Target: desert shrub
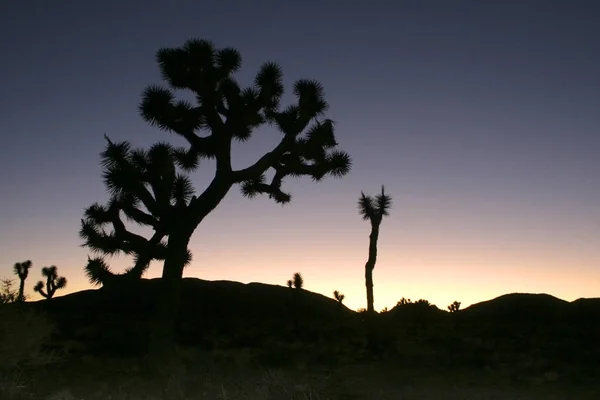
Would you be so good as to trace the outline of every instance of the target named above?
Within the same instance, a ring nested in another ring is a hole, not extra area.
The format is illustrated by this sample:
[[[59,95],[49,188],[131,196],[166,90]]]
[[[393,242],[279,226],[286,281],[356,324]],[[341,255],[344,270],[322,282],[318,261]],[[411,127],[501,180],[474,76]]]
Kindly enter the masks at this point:
[[[397,306],[401,306],[409,304],[412,304],[412,301],[409,299],[403,297],[398,301]]]
[[[424,299],[418,299],[414,304],[425,307],[426,306],[428,307],[432,305],[428,300]]]
[[[0,394],[10,393],[14,388],[22,383],[22,379],[27,377],[27,372],[33,368],[46,365],[54,360],[53,354],[45,350],[45,346],[51,338],[54,328],[46,316],[21,307],[21,304],[5,304],[0,306]]]
[[[13,286],[13,281],[9,279],[2,279],[0,282],[0,304],[4,304],[13,303],[17,301],[19,293]]]

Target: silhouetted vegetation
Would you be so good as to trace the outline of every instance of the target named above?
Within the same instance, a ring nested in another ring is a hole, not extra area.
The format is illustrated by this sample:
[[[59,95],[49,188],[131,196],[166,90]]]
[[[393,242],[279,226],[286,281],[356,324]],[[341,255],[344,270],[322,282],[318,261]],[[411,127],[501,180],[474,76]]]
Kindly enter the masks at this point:
[[[80,236],[84,241],[84,246],[103,256],[88,259],[85,271],[90,283],[97,285],[110,286],[121,282],[125,283],[140,279],[148,268],[152,260],[165,260],[168,245],[163,240],[173,219],[185,217],[181,212],[189,204],[194,192],[191,182],[188,177],[178,171],[178,167],[185,168],[185,149],[177,149],[165,143],[156,144],[148,150],[133,149],[129,142],[114,143],[106,136],[107,145],[105,151],[101,154],[102,160],[104,183],[112,196],[106,206],[95,203],[86,209],[81,224]],[[120,274],[112,273],[104,257],[112,255],[125,254],[134,256],[134,265]],[[121,214],[138,224],[152,228],[155,232],[150,239],[129,231],[121,219]],[[191,261],[191,254],[188,250],[185,257],[185,265]],[[113,230],[106,232],[105,226],[111,224]]]
[[[294,273],[292,281],[293,283],[293,287],[298,290],[302,289],[304,285],[304,280],[302,276],[299,272],[295,273]]]
[[[250,364],[257,363],[266,368],[305,365],[315,369],[332,365],[337,369],[368,362],[380,365],[387,370],[410,364],[409,370],[425,374],[436,374],[449,368],[458,374],[484,370],[505,371],[510,382],[521,382],[525,379],[553,379],[570,382],[575,379],[582,379],[582,367],[595,372],[593,358],[600,355],[600,349],[594,343],[600,332],[600,325],[595,318],[600,314],[600,303],[577,301],[570,303],[544,296],[511,295],[474,305],[451,316],[426,300],[411,302],[406,298],[391,310],[369,313],[364,309],[354,312],[342,306],[339,301],[306,290],[263,284],[242,284],[234,282],[211,282],[188,278],[182,280],[181,305],[177,322],[177,339],[187,353],[195,349],[213,354],[248,354]],[[36,310],[45,310],[57,324],[59,338],[64,341],[80,343],[83,349],[72,353],[72,357],[90,354],[101,359],[106,355],[144,355],[160,290],[160,279],[149,280],[143,279],[135,287],[108,291],[89,290],[56,298],[49,302],[25,303]]]
[[[189,258],[188,244],[194,231],[207,215],[215,209],[234,185],[240,185],[243,195],[250,198],[263,194],[281,204],[289,203],[292,196],[281,189],[284,178],[306,176],[318,181],[329,175],[340,178],[349,172],[351,164],[349,155],[337,149],[332,120],[322,118],[328,107],[322,85],[316,81],[298,80],[292,85],[297,104],[282,108],[280,104],[284,90],[281,69],[276,63],[264,63],[250,86],[243,89],[232,76],[241,68],[242,57],[234,48],[217,49],[211,42],[204,40],[189,40],[179,48],[161,48],[156,55],[161,73],[169,88],[153,85],[146,87],[140,107],[141,117],[150,124],[180,136],[188,142],[188,149],[173,149],[165,144],[156,144],[147,154],[160,153],[171,184],[187,181],[174,175],[174,163],[187,172],[197,169],[200,159],[213,159],[216,167],[214,177],[203,193],[192,197],[191,187],[185,184],[177,185],[186,199],[169,205],[170,192],[153,186],[155,174],[146,174],[148,161],[139,151],[131,152],[128,144],[109,145],[107,151],[117,155],[108,156],[104,178],[112,197],[108,207],[94,206],[86,211],[86,218],[82,223],[82,235],[89,246],[104,252],[126,252],[146,255],[145,259],[134,266],[137,275],[142,276],[148,257],[156,258],[157,254],[148,255],[147,240],[127,234],[117,217],[121,211],[138,222],[155,227],[155,236],[166,237],[162,278],[164,287],[159,313],[162,317],[156,327],[165,338],[171,329],[178,302],[177,287]],[[237,170],[232,169],[231,151],[232,141],[248,141],[256,129],[270,123],[281,131],[283,137],[276,146],[248,167]],[[196,105],[182,100],[176,101],[174,90],[188,89],[195,95]],[[101,281],[95,272],[107,272],[100,260],[86,270],[92,281]],[[104,223],[113,223],[115,232],[104,237],[96,228]],[[149,213],[141,213],[136,204],[140,202]],[[274,172],[269,183],[265,174],[270,171]],[[207,136],[199,136],[200,131],[210,132]],[[141,161],[143,168],[136,167]],[[106,239],[108,243],[97,243]]]
[[[53,265],[49,267],[42,267],[42,274],[46,279],[46,283],[39,281],[34,287],[34,291],[37,292],[45,298],[50,300],[54,295],[57,290],[65,288],[67,285],[67,278],[58,276],[57,267]],[[44,291],[44,287],[47,289]]]
[[[340,304],[342,304],[345,298],[345,295],[340,292],[336,290],[333,293],[334,299]]]
[[[380,192],[375,197],[367,196],[362,191],[358,203],[359,212],[365,221],[369,221],[371,225],[371,232],[369,236],[369,248],[368,259],[365,265],[365,279],[367,295],[367,309],[370,313],[374,312],[373,273],[377,258],[377,244],[382,220],[384,216],[388,216],[392,203],[391,197],[385,193],[383,185]]]
[[[283,83],[281,67],[273,63],[262,64],[250,87],[240,87],[233,75],[242,67],[240,52],[231,48],[216,49],[209,41],[189,40],[181,47],[160,49],[156,56],[161,73],[169,88],[151,85],[144,91],[139,111],[146,123],[185,138],[186,148],[159,142],[148,149],[134,149],[128,141],[114,142],[109,139],[101,156],[103,181],[110,196],[105,206],[95,202],[85,210],[80,229],[83,245],[92,253],[84,270],[91,284],[103,289],[83,291],[42,302],[25,303],[24,287],[32,261],[15,264],[14,271],[20,281],[19,291],[13,289],[11,280],[2,280],[0,292],[0,393],[5,399],[10,388],[23,387],[22,376],[32,373],[77,385],[78,379],[66,379],[61,370],[34,369],[53,361],[51,350],[61,350],[67,359],[64,369],[90,369],[93,383],[97,383],[99,366],[115,358],[131,373],[126,357],[136,357],[135,366],[144,383],[166,378],[172,389],[173,381],[204,381],[192,367],[208,359],[208,372],[221,368],[228,373],[241,366],[252,372],[263,367],[292,367],[326,375],[336,389],[355,380],[369,398],[405,398],[401,396],[384,397],[383,390],[352,369],[366,364],[383,385],[396,384],[400,375],[402,390],[429,374],[450,380],[449,390],[456,390],[456,377],[464,373],[473,384],[488,373],[519,384],[530,378],[545,385],[557,381],[595,382],[600,370],[597,361],[600,356],[600,299],[580,299],[571,303],[546,295],[510,294],[460,310],[461,302],[455,301],[446,307],[453,316],[423,298],[416,301],[402,297],[394,307],[375,313],[373,274],[382,219],[389,214],[393,199],[383,190],[373,197],[361,193],[358,203],[360,216],[371,224],[365,275],[367,307],[352,311],[343,305],[345,295],[335,289],[333,299],[304,289],[304,277],[297,271],[285,286],[182,278],[184,268],[193,259],[188,247],[194,231],[237,184],[246,198],[267,195],[277,203],[288,204],[292,196],[281,188],[285,178],[305,176],[319,182],[326,176],[342,177],[350,171],[350,156],[338,150],[332,121],[323,117],[328,107],[320,82],[299,79],[293,86],[295,104],[282,108]],[[255,130],[270,123],[283,133],[279,142],[251,165],[238,170],[232,169],[232,143],[248,141]],[[287,386],[273,379],[266,383],[263,398],[319,398],[307,384]],[[41,268],[47,283],[39,281],[33,289],[49,300],[68,283],[55,266]],[[207,188],[197,195],[188,175],[197,170],[202,159],[214,161],[215,172]],[[132,256],[134,263],[121,273],[110,270],[109,258],[116,255]],[[142,278],[153,260],[163,261],[162,278],[149,280]],[[165,399],[211,396],[204,387],[188,393],[161,393]],[[132,222],[153,230],[149,239],[132,231],[125,223]],[[191,90],[196,103],[175,99],[175,90]],[[163,375],[144,368],[153,361]],[[219,398],[233,398],[221,384]],[[336,392],[330,399],[351,398]],[[117,371],[115,381],[128,375]]]
[[[447,308],[448,308],[449,312],[454,313],[459,311],[461,304],[461,302],[455,301],[454,302],[450,304]]]
[[[400,306],[408,304],[412,304],[412,301],[410,299],[402,297],[399,301],[398,300],[397,306]]]
[[[413,303],[416,305],[423,306],[424,306],[428,307],[432,305],[431,304],[428,300],[424,299],[420,299]]]
[[[0,304],[7,304],[17,302],[19,298],[19,292],[13,288],[13,281],[10,279],[4,278],[0,280]]]
[[[22,394],[26,394],[29,373],[39,367],[43,367],[56,360],[56,355],[45,347],[51,342],[51,336],[54,331],[54,326],[47,316],[28,308],[14,307],[15,304],[4,304],[0,309],[0,398],[4,399],[19,398]],[[20,301],[18,293],[13,298],[13,292],[8,290],[9,303]]]
[[[29,259],[27,261],[16,263],[15,264],[13,269],[15,274],[19,279],[20,283],[19,286],[19,290],[17,300],[19,302],[25,302],[25,295],[24,290],[25,286],[25,282],[28,276],[32,263]]]

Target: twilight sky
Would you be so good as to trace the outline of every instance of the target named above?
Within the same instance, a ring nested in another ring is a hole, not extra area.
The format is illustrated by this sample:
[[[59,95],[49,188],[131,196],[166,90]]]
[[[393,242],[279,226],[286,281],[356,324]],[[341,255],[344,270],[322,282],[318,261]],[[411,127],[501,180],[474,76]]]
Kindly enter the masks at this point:
[[[364,273],[370,225],[359,217],[356,202],[361,190],[373,195],[383,183],[395,200],[391,214],[382,224],[375,278],[375,308],[392,307],[401,297],[426,298],[441,308],[458,299],[464,306],[510,292],[546,292],[567,300],[600,296],[600,28],[600,5],[595,1],[497,1],[425,0],[372,2],[194,1],[124,1],[7,0],[0,2],[0,137],[0,277],[11,276],[13,263],[30,258],[34,263],[27,285],[30,294],[43,266],[55,264],[70,281],[67,293],[89,288],[82,271],[87,253],[77,235],[84,207],[107,198],[100,176],[99,155],[104,146],[103,134],[144,147],[162,139],[183,144],[178,138],[145,125],[136,111],[145,85],[161,83],[154,53],[161,46],[178,46],[191,37],[210,39],[219,47],[231,46],[240,49],[244,62],[238,81],[249,85],[261,62],[274,61],[283,65],[287,89],[296,78],[318,79],[324,84],[340,147],[351,154],[355,164],[349,177],[316,184],[307,179],[287,181],[286,188],[294,194],[292,204],[282,207],[265,198],[246,200],[236,188],[198,228],[190,243],[195,259],[184,276],[284,285],[296,270],[304,274],[307,289],[330,296],[335,288],[346,294],[346,304],[352,308],[365,307]],[[244,167],[276,144],[279,134],[267,128],[256,132],[251,142],[234,147],[234,167]],[[193,179],[198,190],[205,188],[214,166],[206,161]],[[130,264],[127,258],[113,260],[114,270]],[[161,265],[152,265],[147,277],[159,276]]]

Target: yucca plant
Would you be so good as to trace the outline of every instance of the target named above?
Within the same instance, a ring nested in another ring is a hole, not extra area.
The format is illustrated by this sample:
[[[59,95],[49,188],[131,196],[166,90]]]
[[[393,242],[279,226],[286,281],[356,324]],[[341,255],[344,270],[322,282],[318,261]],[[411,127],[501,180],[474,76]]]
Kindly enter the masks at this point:
[[[67,279],[64,277],[59,277],[56,266],[52,265],[52,266],[42,268],[42,274],[46,279],[46,283],[39,281],[34,287],[34,291],[38,293],[47,299],[51,299],[54,295],[56,291],[60,289],[64,289],[67,285]],[[44,287],[47,289],[44,291]]]
[[[367,300],[367,311],[374,314],[373,272],[377,258],[377,244],[380,231],[380,226],[384,216],[388,216],[392,203],[392,198],[385,191],[384,186],[381,186],[381,192],[373,197],[365,195],[362,191],[358,203],[359,213],[365,221],[369,221],[371,225],[371,232],[369,238],[369,244],[368,259],[365,265],[365,273]]]
[[[152,260],[164,260],[166,256],[167,244],[164,239],[169,233],[169,225],[178,218],[178,212],[186,207],[194,193],[192,185],[188,177],[179,172],[185,168],[185,150],[177,149],[166,143],[155,144],[149,150],[133,149],[129,142],[114,142],[105,136],[107,142],[106,149],[101,154],[104,182],[110,194],[110,199],[107,205],[93,204],[85,210],[84,217],[81,221],[80,237],[84,240],[83,246],[100,255],[93,258],[88,257],[85,272],[91,284],[107,286],[139,280],[146,271]],[[112,272],[105,257],[122,253],[133,256],[135,264],[121,273]],[[121,218],[122,214],[131,222],[152,228],[155,233],[148,239],[127,229],[125,222]],[[191,253],[187,250],[185,264],[191,262]],[[109,232],[104,228],[109,225],[113,227]]]
[[[337,149],[332,120],[322,118],[328,107],[322,85],[317,81],[299,80],[294,83],[293,91],[297,103],[282,109],[280,103],[284,91],[281,67],[273,62],[262,64],[250,87],[242,87],[233,76],[242,66],[242,57],[235,48],[216,48],[211,41],[193,39],[176,48],[162,48],[156,54],[162,76],[169,87],[151,85],[146,88],[140,107],[141,117],[152,125],[180,136],[188,142],[190,148],[180,154],[190,170],[197,169],[200,159],[212,159],[216,168],[213,179],[204,192],[191,200],[182,212],[185,216],[173,222],[170,227],[167,256],[163,270],[163,278],[180,279],[186,259],[185,250],[194,231],[207,215],[214,210],[234,185],[239,184],[244,196],[251,198],[263,193],[282,205],[290,202],[292,196],[281,189],[284,178],[307,176],[318,182],[328,175],[339,177],[349,173],[351,162],[349,155]],[[273,125],[283,134],[278,144],[253,164],[238,170],[232,168],[231,150],[233,141],[247,142],[256,129],[267,125]],[[196,104],[175,99],[175,90],[188,90],[194,94]],[[269,183],[265,174],[274,172]],[[209,133],[203,136],[202,131]]]
[[[24,290],[25,286],[25,282],[28,276],[29,270],[32,265],[32,260],[27,260],[27,261],[15,263],[13,267],[14,273],[18,277],[20,282],[19,286],[19,290],[17,300],[19,302],[25,302],[25,295]]]
[[[343,302],[345,298],[345,295],[336,290],[333,293],[334,299],[341,305]]]
[[[461,302],[455,301],[452,303],[447,307],[450,313],[455,313],[459,311],[460,310]]]

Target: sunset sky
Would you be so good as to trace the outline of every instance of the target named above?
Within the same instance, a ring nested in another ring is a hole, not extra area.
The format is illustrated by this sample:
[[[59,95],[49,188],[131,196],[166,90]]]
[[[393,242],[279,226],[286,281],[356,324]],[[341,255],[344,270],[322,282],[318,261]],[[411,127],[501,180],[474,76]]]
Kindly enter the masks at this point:
[[[261,62],[274,61],[282,65],[287,89],[298,78],[318,79],[323,83],[340,147],[353,156],[353,171],[344,179],[313,183],[308,179],[288,180],[284,186],[293,193],[292,204],[282,207],[265,198],[246,200],[236,187],[196,231],[190,244],[195,260],[183,274],[204,279],[283,284],[298,270],[305,276],[306,289],[330,296],[335,289],[345,293],[349,308],[365,307],[364,271],[370,226],[359,217],[356,203],[361,190],[374,195],[383,183],[395,201],[391,214],[382,224],[375,276],[375,309],[394,306],[401,297],[426,298],[443,309],[455,299],[466,305],[512,292],[548,293],[567,300],[600,296],[600,5],[597,1],[478,1],[447,0],[377,1],[147,1],[78,1],[7,0],[0,2],[0,137],[0,277],[11,277],[13,263],[31,258],[34,263],[26,286],[30,295],[43,266],[54,264],[70,282],[66,293],[90,288],[82,272],[88,253],[77,236],[83,209],[95,201],[107,201],[99,163],[105,135],[144,147],[163,139],[182,145],[181,139],[147,126],[136,111],[144,88],[150,84],[162,84],[154,53],[162,46],[178,46],[191,37],[210,39],[219,47],[233,46],[241,51],[244,62],[238,81],[249,85]],[[270,129],[258,130],[250,142],[234,147],[234,167],[245,167],[276,144],[281,135]],[[214,166],[205,161],[193,178],[198,191],[204,190]],[[130,260],[121,257],[110,263],[115,270],[128,265]],[[153,263],[147,277],[159,276],[162,265]]]

